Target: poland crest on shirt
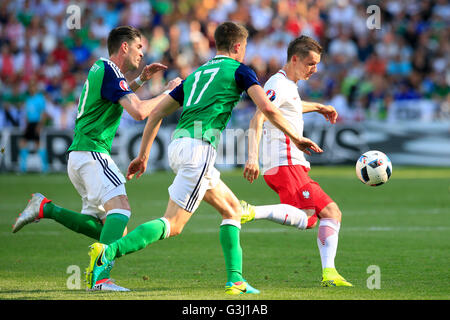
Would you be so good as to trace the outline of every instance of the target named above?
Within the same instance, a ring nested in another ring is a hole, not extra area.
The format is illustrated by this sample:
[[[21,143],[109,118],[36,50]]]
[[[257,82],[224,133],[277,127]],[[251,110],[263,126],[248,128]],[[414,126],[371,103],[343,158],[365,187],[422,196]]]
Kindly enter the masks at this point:
[[[268,170],[275,167],[289,165],[302,165],[309,168],[310,164],[305,158],[304,153],[297,148],[290,140],[290,138],[268,121],[265,121],[263,126],[262,165],[262,170],[263,174]],[[303,111],[301,99],[298,92],[297,84],[293,81],[288,79],[284,70],[280,70],[267,81],[264,87],[266,94],[271,102],[278,108],[289,123],[297,132],[299,136],[303,136]]]

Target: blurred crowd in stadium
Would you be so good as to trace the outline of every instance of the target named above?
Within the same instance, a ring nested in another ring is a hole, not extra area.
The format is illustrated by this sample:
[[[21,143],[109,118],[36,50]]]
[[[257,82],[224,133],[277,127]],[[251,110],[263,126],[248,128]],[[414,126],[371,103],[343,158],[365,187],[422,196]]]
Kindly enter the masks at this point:
[[[288,42],[303,33],[318,40],[326,48],[319,70],[309,81],[300,83],[300,91],[302,99],[331,104],[338,109],[341,121],[360,121],[366,119],[384,119],[391,104],[396,101],[426,99],[433,103],[433,120],[450,119],[450,91],[449,54],[450,6],[447,0],[386,0],[382,1],[348,0],[251,0],[243,1],[221,0],[197,0],[175,1],[153,0],[122,1],[110,0],[99,1],[33,0],[1,0],[0,8],[0,128],[24,126],[27,105],[44,102],[47,115],[46,124],[56,128],[73,129],[79,95],[90,67],[98,57],[108,57],[106,42],[109,31],[119,25],[133,25],[142,31],[146,39],[146,63],[161,62],[169,67],[168,71],[157,75],[137,92],[143,99],[159,94],[167,81],[177,76],[184,78],[198,66],[213,56],[215,51],[213,35],[216,25],[229,19],[244,24],[250,32],[245,63],[255,69],[262,84],[284,65]],[[244,99],[239,105],[235,117],[235,125],[247,125],[254,106]],[[368,28],[367,19],[375,12],[367,13],[369,5],[377,5],[380,13],[378,28]],[[66,11],[71,4],[76,4],[80,14],[80,28],[71,29],[70,20],[77,11]],[[127,117],[121,126],[131,125],[134,121]],[[33,84],[37,84],[37,90],[32,91]]]

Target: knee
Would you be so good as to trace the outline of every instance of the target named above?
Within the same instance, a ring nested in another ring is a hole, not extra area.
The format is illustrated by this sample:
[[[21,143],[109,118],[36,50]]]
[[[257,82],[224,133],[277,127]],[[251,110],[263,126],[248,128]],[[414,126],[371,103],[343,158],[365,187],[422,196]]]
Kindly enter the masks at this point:
[[[338,220],[336,221],[341,222],[342,218],[342,214],[337,204],[333,202],[328,205],[318,214],[320,219],[325,219],[323,218]]]
[[[221,214],[223,219],[228,219],[233,220],[240,221],[242,213],[242,208],[239,202],[237,201],[238,202],[232,201],[234,202],[229,202],[227,206],[220,211]]]
[[[173,224],[171,222],[170,227],[169,237],[173,237],[178,235],[181,234],[184,228],[184,225],[181,225]]]

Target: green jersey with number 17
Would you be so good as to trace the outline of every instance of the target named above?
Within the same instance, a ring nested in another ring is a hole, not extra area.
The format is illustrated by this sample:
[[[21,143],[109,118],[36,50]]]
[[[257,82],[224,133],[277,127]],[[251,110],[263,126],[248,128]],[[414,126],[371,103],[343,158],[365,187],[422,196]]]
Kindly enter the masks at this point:
[[[209,142],[213,147],[217,148],[221,134],[230,119],[232,111],[239,100],[243,91],[247,91],[254,84],[260,84],[254,71],[246,65],[226,56],[218,55],[200,67],[190,75],[177,87],[169,94],[184,108],[172,139],[188,137],[199,139]]]
[[[132,92],[119,68],[110,59],[101,58],[94,63],[89,72],[88,77],[83,87],[78,106],[78,112],[75,124],[73,142],[67,151],[92,151],[110,154],[112,143],[116,133],[123,112],[123,108],[118,102],[123,96]]]

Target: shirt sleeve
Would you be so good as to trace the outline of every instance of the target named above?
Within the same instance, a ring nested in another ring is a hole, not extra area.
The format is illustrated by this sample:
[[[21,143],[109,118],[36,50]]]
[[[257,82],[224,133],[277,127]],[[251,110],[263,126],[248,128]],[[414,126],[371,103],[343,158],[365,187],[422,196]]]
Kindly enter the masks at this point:
[[[255,84],[260,85],[260,84],[257,77],[255,72],[249,67],[244,64],[241,63],[239,67],[237,69],[235,73],[235,79],[238,86],[240,88],[244,91],[247,91],[251,86]]]
[[[123,76],[120,71],[106,63],[105,64],[105,70],[102,85],[101,92],[102,98],[106,99],[114,103],[118,103],[119,100],[124,96],[134,92],[130,88],[126,80]]]
[[[264,90],[266,94],[269,99],[275,106],[279,108],[284,101],[284,97],[285,95],[281,93],[283,89],[279,81],[276,81],[276,80],[272,78],[268,80],[264,86]]]
[[[184,105],[183,104],[184,98],[184,94],[183,87],[184,79],[180,84],[169,93],[170,96],[179,103],[180,106]]]

